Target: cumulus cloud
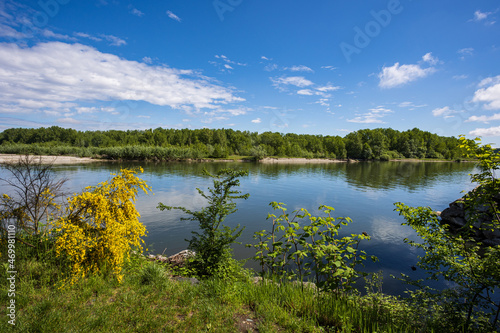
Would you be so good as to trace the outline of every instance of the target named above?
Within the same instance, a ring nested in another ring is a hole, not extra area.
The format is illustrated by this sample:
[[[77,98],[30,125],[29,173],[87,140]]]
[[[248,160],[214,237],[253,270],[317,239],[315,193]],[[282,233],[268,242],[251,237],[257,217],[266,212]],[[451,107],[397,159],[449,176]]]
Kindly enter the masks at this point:
[[[421,64],[414,64],[402,65],[398,62],[389,67],[384,67],[378,76],[380,80],[379,83],[379,87],[384,88],[392,88],[404,85],[417,80],[417,79],[424,78],[431,74],[436,70],[433,66],[440,62],[437,57],[432,56],[432,53],[427,53],[422,58],[422,62],[429,64],[432,67],[422,68]]]
[[[168,17],[178,22],[181,22],[182,21],[181,18],[180,18],[175,14],[169,10],[166,13]]]
[[[428,52],[430,53],[425,54],[422,58],[422,59],[424,62],[428,62],[429,64],[434,65],[438,63],[439,61],[440,60],[436,57],[432,56],[432,53]]]
[[[385,122],[380,119],[388,115],[393,112],[393,111],[382,106],[378,106],[378,107],[370,109],[369,108],[369,112],[362,114],[356,116],[355,118],[351,119],[347,119],[348,122],[359,123],[383,123]]]
[[[258,124],[262,122],[260,118],[256,118],[256,119],[250,121],[253,123],[254,123]]]
[[[493,12],[482,12],[481,10],[477,10],[474,12],[474,16],[472,20],[472,21],[477,22],[483,22],[488,25],[492,25],[496,22],[495,21],[494,19],[490,19],[490,16],[495,13]]]
[[[411,82],[418,80],[416,79],[424,78],[434,72],[435,68],[431,67],[427,68],[422,68],[419,64],[400,65],[398,61],[397,63],[390,67],[383,67],[382,72],[378,76],[380,80],[379,87],[384,88],[392,88],[404,85]]]
[[[309,95],[314,95],[314,92],[312,90],[308,89],[302,89],[298,91],[297,90],[297,94],[302,95],[306,95],[311,96]]]
[[[91,47],[79,44],[68,44],[60,42],[51,42],[36,45],[32,47],[21,47],[15,44],[0,43],[0,102],[3,112],[18,111],[30,112],[43,109],[60,110],[68,110],[82,102],[128,100],[148,102],[152,104],[187,110],[206,108],[214,109],[228,103],[244,100],[233,95],[231,90],[213,83],[191,71],[158,66],[149,66],[144,63],[126,60],[112,54],[102,53]]]
[[[498,127],[483,128],[479,128],[469,132],[470,135],[476,136],[493,137],[500,136],[500,126],[496,126]]]
[[[466,122],[481,122],[488,123],[489,121],[500,120],[500,114],[495,114],[491,116],[484,116],[486,115],[480,116],[472,116],[467,119]]]
[[[460,111],[454,110],[447,106],[443,107],[434,109],[432,112],[433,116],[438,117],[450,118],[453,117],[453,114],[460,113]]]
[[[495,77],[490,77],[482,80],[479,84],[480,89],[476,91],[473,98],[473,102],[480,102],[485,103],[484,108],[486,109],[495,110],[500,109],[500,75]]]

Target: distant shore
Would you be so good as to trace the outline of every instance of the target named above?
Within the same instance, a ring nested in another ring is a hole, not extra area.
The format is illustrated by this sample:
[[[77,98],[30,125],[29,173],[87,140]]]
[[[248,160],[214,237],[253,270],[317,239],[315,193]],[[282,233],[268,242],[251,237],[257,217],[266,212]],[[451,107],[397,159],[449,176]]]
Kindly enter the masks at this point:
[[[360,160],[345,160],[321,158],[292,158],[282,157],[278,158],[274,157],[267,157],[258,161],[258,163],[269,164],[310,164],[347,163],[360,162]],[[82,164],[100,162],[117,162],[118,160],[103,159],[86,157],[79,157],[62,155],[58,156],[48,155],[33,155],[41,158],[42,163],[50,163],[58,165],[65,165]],[[194,159],[178,160],[178,162],[253,162],[252,160],[246,159],[215,159],[206,158],[202,159]],[[11,154],[0,154],[0,164],[17,162],[21,155]],[[449,160],[437,160],[415,159],[408,158],[410,159],[393,159],[389,161],[402,162],[453,162]]]
[[[349,162],[346,160],[328,159],[314,158],[310,159],[304,158],[273,158],[267,157],[265,158],[264,158],[259,161],[260,163],[269,164],[277,163],[284,164],[310,164],[331,163],[342,163]]]
[[[36,159],[41,158],[42,164],[55,164],[59,165],[70,164],[80,164],[98,162],[102,162],[103,160],[89,158],[87,157],[61,156],[42,156],[34,155]],[[17,162],[23,155],[9,154],[0,154],[0,164],[13,163]]]

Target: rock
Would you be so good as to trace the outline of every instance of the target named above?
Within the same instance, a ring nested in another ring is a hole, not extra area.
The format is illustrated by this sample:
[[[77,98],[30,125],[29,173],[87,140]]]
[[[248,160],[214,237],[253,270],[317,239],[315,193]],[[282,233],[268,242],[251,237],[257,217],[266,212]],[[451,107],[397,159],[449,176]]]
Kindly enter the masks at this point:
[[[187,250],[184,250],[167,258],[168,262],[169,263],[174,266],[182,267],[184,266],[187,259],[194,256],[195,252]]]
[[[179,277],[175,277],[172,279],[181,282],[189,282],[193,285],[196,285],[200,283],[200,281],[199,280],[195,278]]]
[[[154,261],[158,261],[162,263],[167,263],[177,267],[182,267],[184,266],[187,259],[195,255],[195,252],[187,250],[184,250],[169,257],[166,257],[162,255],[157,255],[149,254],[147,257],[148,260]]]
[[[470,194],[472,192],[481,191],[481,187],[477,187],[459,199],[449,204],[449,207],[444,210],[438,215],[442,225],[449,225],[451,232],[457,232],[464,227],[468,225],[474,215],[474,219],[472,225],[473,236],[477,242],[478,241],[488,246],[500,245],[500,229],[492,227],[493,216],[489,211],[490,206],[477,202],[474,207],[474,210],[466,209],[465,200]],[[492,197],[500,206],[500,193]]]

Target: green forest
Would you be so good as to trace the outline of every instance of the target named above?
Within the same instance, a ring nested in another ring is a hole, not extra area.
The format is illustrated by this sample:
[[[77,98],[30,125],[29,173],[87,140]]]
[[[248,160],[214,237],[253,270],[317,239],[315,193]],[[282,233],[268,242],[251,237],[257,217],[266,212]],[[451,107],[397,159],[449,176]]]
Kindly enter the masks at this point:
[[[51,155],[69,155],[85,157],[99,157],[113,159],[136,160],[166,160],[183,159],[226,158],[230,156],[250,157],[260,159],[270,156],[277,157],[321,158],[340,159],[385,160],[404,158],[425,158],[455,160],[462,156],[458,148],[458,139],[454,137],[445,137],[415,128],[403,132],[389,128],[365,129],[352,132],[343,137],[337,136],[267,132],[261,133],[228,129],[167,129],[161,128],[141,130],[80,131],[54,126],[34,129],[16,128],[7,129],[0,133],[0,153]]]

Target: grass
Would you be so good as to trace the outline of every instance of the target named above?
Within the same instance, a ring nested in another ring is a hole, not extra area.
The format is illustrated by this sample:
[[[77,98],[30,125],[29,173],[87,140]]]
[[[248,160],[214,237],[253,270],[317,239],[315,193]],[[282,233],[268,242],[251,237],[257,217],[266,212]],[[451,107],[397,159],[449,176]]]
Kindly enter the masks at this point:
[[[413,332],[418,325],[410,318],[411,314],[402,302],[377,294],[371,294],[371,298],[352,295],[343,295],[320,293],[312,288],[302,288],[299,284],[289,283],[280,284],[270,278],[257,283],[247,273],[245,278],[216,279],[206,280],[194,285],[187,281],[180,282],[171,278],[171,272],[164,265],[148,262],[143,256],[135,256],[125,268],[125,277],[122,283],[103,275],[89,277],[66,289],[57,289],[57,283],[64,275],[65,269],[61,263],[47,258],[37,259],[18,243],[16,249],[16,326],[10,325],[5,315],[0,322],[0,332],[11,332],[407,332]],[[6,270],[2,268],[0,276],[1,282],[0,311],[6,313],[10,298],[7,293]]]

